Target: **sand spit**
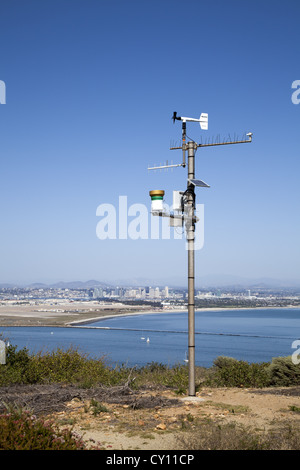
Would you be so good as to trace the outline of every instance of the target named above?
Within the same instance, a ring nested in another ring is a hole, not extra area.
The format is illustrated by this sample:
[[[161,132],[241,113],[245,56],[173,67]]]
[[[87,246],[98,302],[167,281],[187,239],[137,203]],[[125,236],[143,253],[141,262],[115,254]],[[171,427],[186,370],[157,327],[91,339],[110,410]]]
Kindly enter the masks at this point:
[[[119,303],[106,303],[94,301],[84,302],[78,302],[64,301],[60,300],[42,301],[29,304],[18,304],[11,302],[3,302],[0,306],[0,327],[19,326],[42,326],[65,327],[79,326],[117,316],[126,316],[165,313],[174,313],[187,311],[187,306],[175,306],[172,308],[169,306],[163,308],[144,305],[127,305]],[[233,310],[233,307],[227,308],[208,307],[196,310],[216,312],[219,311]],[[291,306],[287,307],[256,307],[260,309],[289,308],[300,308]],[[249,310],[249,308],[236,307],[235,310]]]

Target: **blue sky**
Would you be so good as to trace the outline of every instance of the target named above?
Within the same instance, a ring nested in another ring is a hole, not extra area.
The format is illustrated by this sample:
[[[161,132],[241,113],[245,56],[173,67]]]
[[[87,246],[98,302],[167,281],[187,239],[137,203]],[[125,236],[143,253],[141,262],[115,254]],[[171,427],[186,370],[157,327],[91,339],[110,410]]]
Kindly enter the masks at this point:
[[[214,0],[210,1],[62,0],[2,0],[0,8],[1,79],[6,85],[6,105],[0,105],[0,150],[1,166],[0,207],[1,221],[0,242],[0,282],[48,282],[95,279],[110,282],[145,280],[165,284],[186,283],[187,254],[183,240],[98,240],[96,208],[103,203],[113,204],[118,212],[119,195],[127,196],[129,206],[135,203],[144,204],[150,210],[149,189],[164,189],[166,202],[172,204],[172,191],[186,189],[186,169],[179,168],[166,172],[147,172],[147,166],[165,162],[181,163],[181,151],[169,151],[171,144],[181,138],[181,122],[172,123],[173,110],[179,115],[197,117],[204,111],[209,114],[209,130],[201,131],[197,123],[188,124],[187,134],[194,140],[253,132],[253,144],[198,149],[196,156],[196,176],[209,183],[212,188],[197,190],[197,203],[204,204],[204,247],[196,253],[196,283],[225,276],[252,279],[271,278],[300,283],[299,214],[299,136],[300,106],[292,103],[292,83],[299,78],[299,21],[300,5],[297,0],[273,1]]]

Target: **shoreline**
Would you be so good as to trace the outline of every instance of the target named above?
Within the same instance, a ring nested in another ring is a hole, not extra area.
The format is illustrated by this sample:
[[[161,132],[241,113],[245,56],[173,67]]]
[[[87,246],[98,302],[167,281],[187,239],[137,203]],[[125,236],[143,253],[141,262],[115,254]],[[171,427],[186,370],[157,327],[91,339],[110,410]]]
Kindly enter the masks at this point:
[[[173,309],[144,309],[139,306],[133,306],[132,309],[127,306],[122,308],[107,305],[103,308],[101,313],[98,314],[98,311],[88,311],[76,312],[72,311],[62,312],[58,314],[49,310],[41,312],[34,311],[28,312],[21,311],[11,314],[7,311],[3,314],[0,308],[0,328],[19,327],[54,327],[74,328],[96,322],[100,322],[111,318],[141,315],[153,315],[179,313],[188,311],[187,305],[183,308],[178,307]],[[300,310],[300,306],[291,306],[267,306],[243,307],[239,306],[235,307],[213,307],[195,308],[195,312],[216,312],[252,310],[265,310],[296,309]],[[90,317],[89,315],[95,313]]]
[[[68,326],[71,327],[76,327],[77,324],[86,324],[96,322],[100,322],[111,318],[141,315],[158,315],[162,313],[178,313],[187,312],[187,307],[182,309],[162,310],[150,311],[115,314],[116,315],[110,314],[101,316],[90,319],[80,320],[70,322]],[[195,308],[195,313],[198,311],[213,311],[217,312],[221,311],[240,310],[256,310],[285,309],[300,309],[300,307],[298,306],[281,307],[276,307],[220,307],[214,308],[216,307]]]

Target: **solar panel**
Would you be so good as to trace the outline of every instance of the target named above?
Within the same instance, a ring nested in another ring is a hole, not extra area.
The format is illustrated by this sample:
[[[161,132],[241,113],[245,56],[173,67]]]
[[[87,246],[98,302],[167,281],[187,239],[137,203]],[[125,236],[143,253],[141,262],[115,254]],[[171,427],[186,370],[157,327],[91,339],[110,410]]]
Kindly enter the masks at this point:
[[[205,187],[209,188],[210,186],[203,181],[198,179],[189,179],[189,182],[193,184],[195,186],[201,187]]]

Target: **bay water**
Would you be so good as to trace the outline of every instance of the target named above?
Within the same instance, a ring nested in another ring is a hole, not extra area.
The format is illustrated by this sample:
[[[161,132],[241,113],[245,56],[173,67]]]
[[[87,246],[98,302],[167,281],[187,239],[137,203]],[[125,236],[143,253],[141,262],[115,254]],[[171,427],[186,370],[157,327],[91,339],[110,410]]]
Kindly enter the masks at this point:
[[[0,327],[0,336],[20,349],[26,347],[31,352],[48,352],[60,348],[65,350],[72,347],[91,358],[104,357],[108,365],[143,366],[152,362],[162,363],[171,366],[185,363],[188,347],[188,318],[187,311],[120,316],[107,318],[87,324],[73,327]],[[195,360],[197,366],[210,367],[217,356],[226,356],[250,362],[269,362],[274,357],[291,355],[295,350],[294,341],[300,339],[300,309],[293,308],[255,309],[199,310],[195,312]]]

